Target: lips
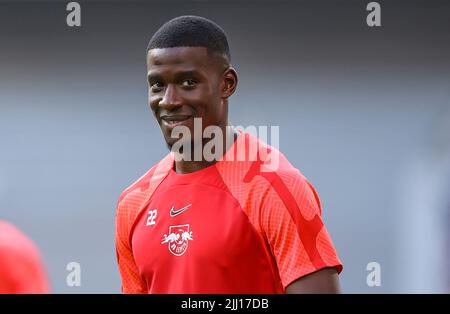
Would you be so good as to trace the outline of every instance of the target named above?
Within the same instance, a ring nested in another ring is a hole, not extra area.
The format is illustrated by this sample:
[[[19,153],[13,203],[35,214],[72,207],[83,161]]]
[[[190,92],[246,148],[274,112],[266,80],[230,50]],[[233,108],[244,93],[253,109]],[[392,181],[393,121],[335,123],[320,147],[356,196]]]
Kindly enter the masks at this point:
[[[177,126],[184,125],[188,124],[190,121],[192,117],[193,116],[187,115],[164,115],[166,116],[161,116],[161,120],[164,125],[169,128],[173,128]]]

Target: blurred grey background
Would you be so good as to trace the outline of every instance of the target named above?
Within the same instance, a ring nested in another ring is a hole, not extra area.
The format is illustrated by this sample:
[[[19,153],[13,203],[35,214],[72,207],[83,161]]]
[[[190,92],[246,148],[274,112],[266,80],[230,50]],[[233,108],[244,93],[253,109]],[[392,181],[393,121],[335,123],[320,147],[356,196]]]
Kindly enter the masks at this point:
[[[369,28],[366,23],[367,1],[81,1],[81,28],[71,28],[66,25],[66,1],[0,1],[0,218],[11,221],[33,238],[41,249],[55,293],[119,293],[120,285],[114,246],[114,215],[117,199],[124,189],[166,154],[165,145],[147,104],[145,48],[153,32],[168,19],[185,14],[201,15],[218,22],[228,33],[233,63],[241,77],[237,92],[231,99],[231,121],[236,125],[280,125],[280,148],[295,166],[305,174],[318,190],[324,209],[323,217],[344,265],[341,281],[344,293],[449,292],[450,218],[450,1],[380,1],[382,27]],[[66,286],[66,265],[73,260],[81,265],[81,287]],[[381,287],[369,287],[366,282],[368,262],[381,264]]]

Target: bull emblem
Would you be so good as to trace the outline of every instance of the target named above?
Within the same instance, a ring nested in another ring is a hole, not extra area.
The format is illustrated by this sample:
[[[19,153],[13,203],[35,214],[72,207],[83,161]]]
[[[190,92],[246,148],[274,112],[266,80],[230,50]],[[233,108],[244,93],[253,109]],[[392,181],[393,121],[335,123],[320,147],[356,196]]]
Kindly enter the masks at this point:
[[[193,240],[193,235],[191,230],[190,232],[189,224],[185,225],[169,226],[169,234],[164,234],[161,244],[168,243],[168,247],[170,252],[176,256],[180,256],[184,254],[188,247],[188,243]]]

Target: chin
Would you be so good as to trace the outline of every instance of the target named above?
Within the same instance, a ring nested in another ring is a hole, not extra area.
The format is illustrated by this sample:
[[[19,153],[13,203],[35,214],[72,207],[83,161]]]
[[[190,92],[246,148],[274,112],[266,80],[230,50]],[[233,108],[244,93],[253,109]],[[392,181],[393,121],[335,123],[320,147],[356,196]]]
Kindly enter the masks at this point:
[[[165,137],[165,141],[167,146],[169,149],[170,150],[172,150],[173,145],[179,141],[180,141],[180,139],[177,138]],[[180,144],[186,144],[181,140]]]
[[[169,149],[170,151],[177,140],[175,139],[169,138],[165,138],[165,140],[166,144]]]
[[[171,134],[163,131],[164,139],[167,145],[167,147],[171,150],[173,145],[176,143],[178,143],[181,145],[191,145],[192,148],[192,138],[184,139],[183,136],[179,137],[172,137]]]

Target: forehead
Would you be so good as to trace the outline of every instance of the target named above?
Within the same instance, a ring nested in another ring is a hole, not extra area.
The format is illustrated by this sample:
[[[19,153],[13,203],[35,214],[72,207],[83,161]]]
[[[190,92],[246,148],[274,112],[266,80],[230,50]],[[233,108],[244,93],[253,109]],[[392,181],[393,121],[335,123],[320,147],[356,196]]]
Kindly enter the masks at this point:
[[[147,56],[147,65],[149,69],[153,68],[157,68],[167,66],[175,66],[179,65],[184,66],[203,67],[211,65],[213,62],[213,58],[208,52],[207,48],[203,47],[175,47],[171,48],[164,48],[152,49],[148,51]]]

